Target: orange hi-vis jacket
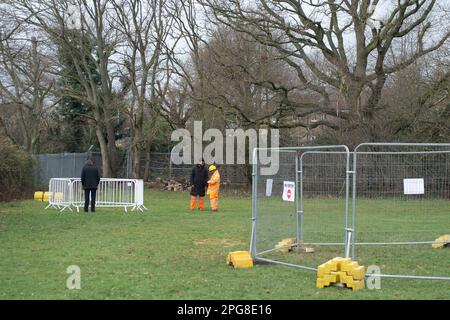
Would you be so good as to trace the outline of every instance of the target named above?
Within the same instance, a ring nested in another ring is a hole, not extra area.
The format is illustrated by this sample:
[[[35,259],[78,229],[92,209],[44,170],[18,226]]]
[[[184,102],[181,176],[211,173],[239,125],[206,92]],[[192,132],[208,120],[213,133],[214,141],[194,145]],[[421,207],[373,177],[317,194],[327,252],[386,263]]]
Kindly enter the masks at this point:
[[[213,195],[218,194],[219,190],[220,182],[220,175],[217,169],[213,174],[208,182],[208,187],[207,194],[209,195]]]

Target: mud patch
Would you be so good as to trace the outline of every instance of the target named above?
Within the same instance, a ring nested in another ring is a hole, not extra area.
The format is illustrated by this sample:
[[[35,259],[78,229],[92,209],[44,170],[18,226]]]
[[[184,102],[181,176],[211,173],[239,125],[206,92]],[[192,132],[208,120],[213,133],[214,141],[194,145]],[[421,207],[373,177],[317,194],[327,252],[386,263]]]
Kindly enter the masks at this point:
[[[194,245],[213,245],[218,246],[229,247],[241,245],[245,245],[245,242],[244,242],[240,240],[224,239],[211,238],[209,239],[205,239],[193,241]]]

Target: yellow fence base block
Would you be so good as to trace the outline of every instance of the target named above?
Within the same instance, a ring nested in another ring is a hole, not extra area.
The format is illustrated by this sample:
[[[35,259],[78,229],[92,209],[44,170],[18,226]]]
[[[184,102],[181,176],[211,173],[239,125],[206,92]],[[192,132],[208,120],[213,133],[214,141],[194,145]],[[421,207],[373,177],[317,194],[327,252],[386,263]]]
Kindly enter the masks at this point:
[[[34,200],[39,201],[43,202],[41,201],[43,201],[44,192],[40,191],[36,191],[34,194]]]
[[[253,267],[253,260],[249,252],[247,251],[236,251],[234,252],[230,252],[227,257],[227,264],[231,265],[232,266],[236,269],[245,268],[249,268]]]
[[[290,248],[288,244],[281,242],[280,242],[274,247],[279,249],[278,250],[278,252],[287,253],[290,251]]]
[[[63,201],[63,194],[62,192],[59,192],[55,193],[55,201]]]
[[[286,244],[293,245],[295,242],[295,238],[287,238],[285,239],[284,239],[280,242],[288,243]]]
[[[345,272],[350,276],[352,276],[354,280],[363,280],[365,276],[365,270],[364,266],[359,266],[357,262],[356,261],[352,261],[349,263],[343,264],[341,268],[341,270]]]
[[[318,267],[317,272],[317,276],[320,278],[324,276],[324,275],[328,275],[332,273],[330,272],[337,271],[337,264],[330,261],[328,262],[323,264]]]
[[[364,278],[365,280],[365,270],[364,266],[359,266],[357,261],[353,261],[349,258],[336,257],[317,267],[317,279],[316,284],[317,288],[322,288],[335,285],[336,286],[343,286],[350,288],[354,291],[362,289],[365,287]]]
[[[347,287],[352,289],[354,291],[360,290],[365,288],[365,284],[364,280],[354,280],[346,284]]]
[[[292,246],[293,246],[295,242],[295,238],[288,238],[286,239],[280,240],[276,246],[275,244],[275,248],[279,248],[277,251],[284,253],[287,253],[292,250]]]
[[[443,235],[441,236],[434,241],[437,242],[442,242],[440,243],[433,243],[432,246],[434,248],[441,248],[450,247],[450,235]]]
[[[334,283],[345,283],[345,279],[347,276],[347,274],[345,272],[341,271],[337,271],[335,272],[331,272],[331,274],[335,277],[335,281],[332,282]]]
[[[329,286],[330,286],[331,283],[324,278],[317,278],[316,283],[316,287],[319,288],[323,288]]]
[[[352,262],[351,258],[347,258],[335,257],[337,258],[333,258],[332,261],[336,263],[338,268],[339,271],[344,263],[345,264]]]
[[[43,200],[41,201],[45,202],[49,202],[49,198],[51,197],[51,192],[45,192],[43,196]]]

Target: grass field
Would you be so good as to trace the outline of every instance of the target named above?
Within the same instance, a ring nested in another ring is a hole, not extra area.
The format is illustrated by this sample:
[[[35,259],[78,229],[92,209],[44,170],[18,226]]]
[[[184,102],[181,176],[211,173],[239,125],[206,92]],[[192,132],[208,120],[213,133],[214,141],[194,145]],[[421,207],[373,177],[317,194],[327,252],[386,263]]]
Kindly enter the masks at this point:
[[[450,282],[383,279],[380,290],[364,290],[356,292],[343,288],[315,289],[315,273],[276,265],[258,265],[250,269],[235,270],[225,264],[227,253],[236,250],[247,250],[251,226],[251,198],[222,196],[220,200],[220,211],[216,214],[187,210],[188,194],[146,190],[145,199],[149,210],[143,214],[124,213],[122,209],[98,209],[95,215],[67,213],[60,214],[53,210],[44,210],[45,203],[26,201],[0,204],[0,299],[450,299]],[[382,263],[382,271],[394,265],[397,271],[410,270],[450,275],[450,249],[433,250],[426,246],[415,249],[401,247],[388,251],[367,250],[362,257],[364,263]],[[81,268],[81,290],[66,289],[66,268],[72,264]],[[432,222],[441,230],[450,228],[443,223],[448,216],[448,202],[436,202],[434,206],[442,218]],[[401,230],[403,223],[394,216],[389,216],[393,222],[387,225],[393,230]],[[370,215],[380,209],[366,202],[364,213]],[[405,251],[413,260],[402,258]],[[418,223],[427,217],[417,217]],[[372,230],[379,228],[382,224],[373,226]],[[380,207],[389,203],[378,203]]]

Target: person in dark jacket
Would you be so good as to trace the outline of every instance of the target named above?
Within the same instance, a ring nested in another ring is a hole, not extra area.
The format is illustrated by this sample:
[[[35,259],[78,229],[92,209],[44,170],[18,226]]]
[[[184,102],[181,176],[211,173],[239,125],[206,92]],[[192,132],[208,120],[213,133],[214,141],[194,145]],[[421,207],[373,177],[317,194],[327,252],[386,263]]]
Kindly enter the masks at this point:
[[[205,167],[205,163],[203,159],[198,162],[196,166],[192,169],[190,182],[192,186],[191,191],[191,197],[190,206],[191,210],[195,210],[197,199],[199,196],[198,210],[203,210],[204,198],[207,185],[208,177],[208,173]]]
[[[91,200],[91,212],[95,212],[95,208],[96,194],[97,188],[100,181],[100,174],[98,168],[93,164],[92,160],[88,159],[85,163],[85,165],[82,170],[81,177],[82,186],[85,191],[85,195],[84,212],[88,212],[89,204],[89,200]]]

